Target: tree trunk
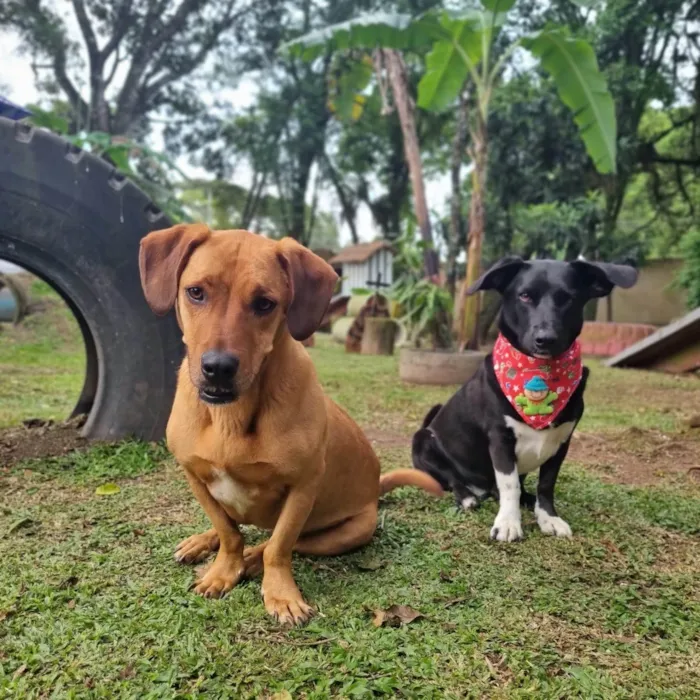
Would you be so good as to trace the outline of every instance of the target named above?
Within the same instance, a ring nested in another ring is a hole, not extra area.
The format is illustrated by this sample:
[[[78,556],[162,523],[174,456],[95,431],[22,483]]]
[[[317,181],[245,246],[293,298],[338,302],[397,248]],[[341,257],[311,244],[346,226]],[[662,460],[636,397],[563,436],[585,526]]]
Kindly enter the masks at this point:
[[[466,289],[474,283],[480,275],[485,218],[484,201],[487,176],[487,132],[486,125],[479,115],[475,131],[472,135],[473,149],[472,194],[469,221],[469,232],[467,250],[467,271],[462,293],[466,296]],[[459,347],[475,350],[479,347],[478,321],[480,301],[480,295],[476,294],[465,298],[463,322],[460,329]]]
[[[452,188],[451,201],[451,216],[446,268],[447,288],[451,295],[455,294],[457,272],[456,267],[456,260],[463,227],[462,216],[461,167],[466,146],[468,127],[468,104],[467,95],[463,92],[460,96],[460,100],[457,125],[452,147],[451,162],[451,184]]]
[[[390,318],[381,318],[367,317],[361,343],[361,354],[368,355],[392,355],[394,350],[394,345],[397,327],[395,321]]]
[[[426,245],[424,253],[425,275],[437,281],[439,271],[437,254],[433,246],[433,240],[426,198],[421,157],[414,115],[414,105],[407,89],[406,70],[402,57],[398,51],[385,49],[383,53],[402,130],[405,155],[410,174],[413,191],[415,212],[422,238]]]

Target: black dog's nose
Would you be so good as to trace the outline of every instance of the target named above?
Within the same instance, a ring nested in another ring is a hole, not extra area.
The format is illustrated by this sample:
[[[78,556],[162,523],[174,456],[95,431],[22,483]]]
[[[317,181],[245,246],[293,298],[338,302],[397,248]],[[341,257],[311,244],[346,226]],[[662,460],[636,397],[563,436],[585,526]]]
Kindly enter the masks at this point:
[[[239,366],[239,358],[229,352],[213,351],[207,351],[202,355],[201,362],[201,368],[203,376],[210,382],[217,385],[231,385]]]
[[[547,331],[537,331],[534,337],[535,348],[540,351],[548,351],[552,348],[556,341],[556,336],[554,333]]]

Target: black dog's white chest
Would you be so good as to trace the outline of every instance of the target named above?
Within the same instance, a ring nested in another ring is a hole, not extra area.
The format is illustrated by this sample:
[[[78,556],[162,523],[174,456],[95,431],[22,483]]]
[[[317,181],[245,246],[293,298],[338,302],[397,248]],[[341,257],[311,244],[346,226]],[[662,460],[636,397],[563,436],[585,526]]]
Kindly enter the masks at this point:
[[[512,430],[515,437],[515,453],[518,474],[527,474],[537,469],[556,454],[560,448],[570,437],[577,423],[571,421],[555,426],[537,430],[524,423],[506,415],[504,419],[507,426]]]

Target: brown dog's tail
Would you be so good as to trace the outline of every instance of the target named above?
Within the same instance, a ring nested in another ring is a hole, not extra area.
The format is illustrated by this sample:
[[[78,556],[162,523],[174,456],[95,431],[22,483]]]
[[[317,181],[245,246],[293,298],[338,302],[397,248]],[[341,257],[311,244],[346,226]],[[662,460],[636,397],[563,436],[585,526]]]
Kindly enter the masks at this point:
[[[438,482],[429,475],[416,469],[405,468],[407,469],[398,469],[383,475],[380,478],[380,496],[384,495],[393,489],[404,486],[414,486],[420,488],[434,496],[439,497],[443,495],[444,491]]]

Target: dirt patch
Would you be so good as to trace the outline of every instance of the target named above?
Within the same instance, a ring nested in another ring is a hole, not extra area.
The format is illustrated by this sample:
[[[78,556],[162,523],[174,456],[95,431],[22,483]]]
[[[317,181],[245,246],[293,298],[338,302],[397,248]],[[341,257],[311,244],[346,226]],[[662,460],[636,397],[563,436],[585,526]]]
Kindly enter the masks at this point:
[[[575,433],[569,452],[569,458],[596,471],[604,481],[640,486],[658,484],[667,481],[680,481],[700,485],[700,429],[671,434],[655,430],[645,430],[633,427],[620,431],[605,433]]]
[[[641,486],[675,482],[680,482],[700,485],[700,429],[694,429],[672,434],[654,430],[644,430],[632,427],[621,431],[592,433],[575,432],[567,458],[593,470],[604,482]],[[396,432],[367,428],[365,433],[373,446],[378,449],[410,448],[411,438]]]
[[[85,416],[79,416],[73,419],[63,422],[37,419],[26,420],[21,426],[0,431],[0,469],[6,469],[22,461],[33,459],[39,459],[66,454],[74,450],[87,446],[88,441],[80,435],[80,430],[85,422]]]
[[[365,428],[364,433],[374,447],[380,448],[401,448],[410,447],[411,443],[411,438],[399,433],[377,429]]]

